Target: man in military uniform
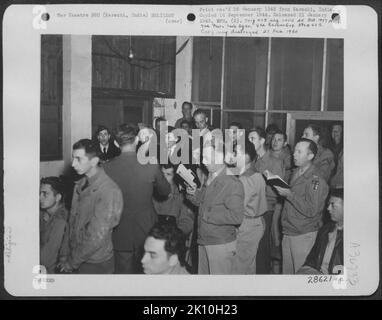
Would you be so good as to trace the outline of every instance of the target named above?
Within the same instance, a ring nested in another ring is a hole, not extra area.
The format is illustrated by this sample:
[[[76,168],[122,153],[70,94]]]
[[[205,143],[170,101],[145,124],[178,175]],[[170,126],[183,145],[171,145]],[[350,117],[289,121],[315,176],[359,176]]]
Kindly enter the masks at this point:
[[[304,132],[302,138],[306,138],[315,142],[317,146],[317,153],[313,161],[313,163],[319,171],[327,183],[332,175],[332,172],[335,166],[334,156],[331,150],[323,147],[321,143],[321,131],[319,127],[315,125],[311,124],[304,129]]]
[[[322,224],[322,214],[329,188],[324,178],[312,162],[317,153],[317,146],[313,141],[303,138],[298,141],[295,147],[294,156],[294,161],[297,168],[294,171],[290,183],[290,189],[276,187],[276,189],[281,196],[285,197],[285,202],[281,216],[281,220],[283,235],[282,245],[283,265],[283,274],[293,274],[297,272],[304,262],[315,242],[318,230]]]

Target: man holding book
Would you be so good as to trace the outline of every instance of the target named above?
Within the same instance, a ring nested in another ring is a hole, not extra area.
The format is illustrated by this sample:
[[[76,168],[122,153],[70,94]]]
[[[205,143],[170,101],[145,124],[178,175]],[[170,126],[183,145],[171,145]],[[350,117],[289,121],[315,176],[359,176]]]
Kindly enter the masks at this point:
[[[312,163],[317,153],[317,146],[313,141],[303,138],[298,141],[295,147],[294,155],[294,161],[297,168],[294,171],[290,183],[290,189],[287,188],[275,187],[279,194],[286,198],[281,216],[281,221],[283,233],[282,247],[283,261],[283,274],[293,274],[297,272],[304,262],[315,242],[318,230],[321,226],[322,214],[325,204],[325,200],[328,194],[328,186],[325,180],[321,175],[320,172]]]

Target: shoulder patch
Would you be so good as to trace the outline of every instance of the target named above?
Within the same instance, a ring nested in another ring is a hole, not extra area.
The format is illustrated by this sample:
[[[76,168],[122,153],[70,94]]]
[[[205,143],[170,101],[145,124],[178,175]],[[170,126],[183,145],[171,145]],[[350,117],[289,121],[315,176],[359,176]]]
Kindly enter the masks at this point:
[[[312,184],[312,188],[314,191],[318,190],[318,188],[320,184],[320,180],[318,176],[317,175],[313,175],[312,181],[311,186]]]

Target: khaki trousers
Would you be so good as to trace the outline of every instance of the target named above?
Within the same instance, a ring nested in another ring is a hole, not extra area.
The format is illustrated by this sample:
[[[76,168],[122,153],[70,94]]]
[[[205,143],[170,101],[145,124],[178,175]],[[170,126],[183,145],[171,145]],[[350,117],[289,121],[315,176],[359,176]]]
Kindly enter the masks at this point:
[[[259,243],[263,236],[265,227],[262,218],[258,217],[259,218],[244,218],[237,235],[237,253],[234,260],[234,267],[233,274],[256,274],[256,257],[258,249]]]
[[[232,274],[233,268],[234,259],[236,252],[236,240],[229,243],[224,244],[212,245],[199,245],[198,256],[199,254],[199,263],[198,274]]]
[[[283,235],[282,246],[283,274],[295,274],[302,266],[304,264],[307,257],[315,242],[317,234],[317,231],[295,236],[291,236],[287,235]]]

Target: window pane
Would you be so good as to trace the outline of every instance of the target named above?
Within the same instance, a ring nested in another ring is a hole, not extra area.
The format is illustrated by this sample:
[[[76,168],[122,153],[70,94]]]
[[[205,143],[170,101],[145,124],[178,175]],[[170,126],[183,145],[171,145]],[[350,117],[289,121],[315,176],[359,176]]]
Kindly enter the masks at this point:
[[[265,109],[266,80],[268,40],[267,38],[226,38],[225,69],[225,88],[226,92],[225,101],[225,108],[234,109]]]
[[[40,127],[41,129],[40,138],[40,142],[41,160],[57,160],[57,155],[61,153],[61,140],[58,140],[60,129],[59,124],[55,123],[46,122],[42,122]]]
[[[269,113],[268,116],[268,125],[272,123],[277,125],[277,127],[281,130],[285,132],[286,128],[286,114],[284,113]]]
[[[225,118],[224,128],[227,128],[230,122],[238,122],[242,125],[244,129],[248,130],[256,126],[264,127],[265,121],[265,113],[242,112],[225,112],[224,114],[225,116],[224,120]]]
[[[323,57],[323,39],[285,38],[273,38],[271,46],[270,96],[269,107],[275,110],[320,110],[321,100],[322,75]]]
[[[41,90],[40,113],[40,157],[42,161],[53,160],[62,160],[62,82],[62,35],[41,35]]]
[[[343,58],[344,54],[343,49],[343,39],[328,39],[327,46],[327,64],[326,73],[327,77],[326,80],[327,110],[332,111],[343,111],[344,109],[343,103],[344,99],[344,85],[343,83],[344,79]]]
[[[194,37],[193,48],[193,70],[192,93],[192,101],[216,102],[221,100],[221,83],[222,61],[222,38],[214,37]]]

